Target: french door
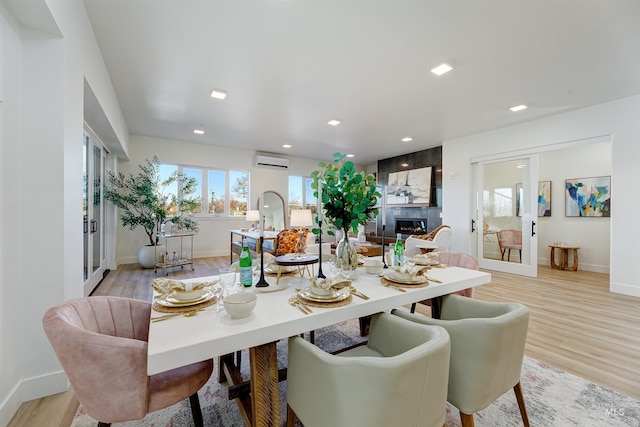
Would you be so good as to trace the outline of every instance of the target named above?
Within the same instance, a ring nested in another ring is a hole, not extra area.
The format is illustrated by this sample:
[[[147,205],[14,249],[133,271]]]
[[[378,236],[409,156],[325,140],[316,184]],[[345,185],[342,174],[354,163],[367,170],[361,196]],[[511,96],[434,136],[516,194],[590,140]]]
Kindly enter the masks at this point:
[[[83,272],[84,295],[88,295],[97,285],[103,277],[106,264],[106,255],[104,233],[104,221],[105,217],[102,186],[104,181],[106,158],[106,150],[92,131],[86,127],[83,137]]]
[[[473,214],[474,220],[473,229],[477,246],[477,257],[482,268],[528,276],[537,277],[537,200],[538,190],[537,155],[525,155],[514,158],[506,158],[478,162],[473,165],[475,172],[474,184],[476,197]],[[499,242],[500,235],[506,238],[510,236],[512,240],[510,245]]]

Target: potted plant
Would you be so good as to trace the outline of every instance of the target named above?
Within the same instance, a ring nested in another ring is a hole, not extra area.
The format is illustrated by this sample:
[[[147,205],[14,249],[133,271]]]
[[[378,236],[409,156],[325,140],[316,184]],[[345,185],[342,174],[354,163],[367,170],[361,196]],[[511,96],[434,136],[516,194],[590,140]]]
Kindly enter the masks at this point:
[[[197,188],[197,182],[195,178],[190,178],[175,172],[165,179],[160,178],[160,163],[156,155],[151,160],[147,159],[146,163],[139,165],[139,170],[137,174],[126,174],[108,171],[107,185],[104,191],[104,197],[120,210],[121,225],[132,230],[138,227],[142,227],[149,238],[149,244],[142,247],[138,253],[138,260],[143,267],[150,268],[155,267],[155,247],[159,241],[158,234],[161,230],[164,223],[168,222],[182,226],[184,231],[198,232],[198,223],[191,218],[184,216],[184,212],[189,212],[200,204],[200,197],[193,196]],[[176,194],[168,192],[169,186],[174,186],[177,190]]]
[[[312,172],[314,195],[318,198],[318,186],[321,186],[321,200],[324,216],[328,223],[337,229],[342,230],[342,236],[336,248],[336,259],[337,267],[347,275],[357,268],[358,262],[355,248],[349,239],[349,230],[357,234],[359,226],[374,218],[378,214],[377,203],[377,198],[382,196],[377,190],[374,175],[363,172],[358,172],[353,162],[346,159],[346,155],[339,153],[334,153],[334,162],[319,162],[321,169]],[[318,233],[319,229],[314,229],[314,233]],[[332,231],[327,232],[332,235]]]

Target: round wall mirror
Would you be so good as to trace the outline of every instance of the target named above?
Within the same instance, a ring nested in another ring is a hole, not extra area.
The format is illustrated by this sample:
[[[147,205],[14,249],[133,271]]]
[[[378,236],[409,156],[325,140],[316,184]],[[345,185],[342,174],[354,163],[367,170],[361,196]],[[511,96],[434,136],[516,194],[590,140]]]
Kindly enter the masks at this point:
[[[281,195],[273,191],[264,191],[264,203],[263,207],[264,221],[264,229],[272,231],[280,231],[286,228],[287,222],[285,206],[284,200]]]

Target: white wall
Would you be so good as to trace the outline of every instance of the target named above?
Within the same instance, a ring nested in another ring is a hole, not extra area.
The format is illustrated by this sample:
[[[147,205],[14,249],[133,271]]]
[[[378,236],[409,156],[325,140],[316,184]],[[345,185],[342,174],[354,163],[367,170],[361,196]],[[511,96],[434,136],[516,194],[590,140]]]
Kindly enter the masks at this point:
[[[580,270],[610,273],[610,227],[611,219],[606,217],[565,217],[565,197],[564,184],[566,179],[602,176],[611,176],[611,142],[602,142],[555,151],[542,152],[539,157],[539,181],[552,181],[551,201],[552,217],[538,217],[538,263],[549,265],[549,244],[560,241],[580,246],[579,253],[579,266]],[[612,209],[615,209],[615,195],[612,199]]]
[[[46,309],[67,299],[82,296],[82,146],[84,81],[89,82],[115,132],[123,140],[110,142],[125,153],[128,132],[81,0],[32,0],[28,2],[12,2],[13,9],[9,11],[0,5],[0,119],[2,123],[0,130],[0,198],[3,202],[0,225],[3,237],[0,241],[0,370],[0,425],[5,425],[22,402],[65,390],[68,383],[42,330],[41,319]]]
[[[640,121],[637,117],[640,106],[640,95],[501,129],[443,142],[443,176],[448,178],[443,179],[443,221],[460,230],[468,230],[471,217],[471,181],[470,159],[475,157],[540,148],[554,144],[558,144],[610,135],[612,142],[611,156],[612,179],[611,253],[610,288],[613,292],[640,296],[640,271],[636,267],[634,243],[640,238],[640,230],[636,225],[636,213],[640,211],[640,198],[636,197],[634,187],[638,179],[637,159],[640,159]],[[472,240],[470,233],[453,233],[450,248],[467,252],[471,251]],[[453,173],[454,179],[448,179]]]
[[[250,208],[257,209],[258,192],[269,190],[278,192],[288,204],[288,179],[289,175],[309,176],[312,170],[318,169],[319,160],[294,157],[290,157],[290,167],[286,170],[258,167],[254,166],[255,151],[149,137],[136,135],[130,137],[130,161],[119,161],[119,170],[125,173],[137,173],[139,164],[156,155],[160,161],[166,163],[215,168],[245,170],[250,172]],[[201,230],[194,238],[194,258],[229,255],[229,230],[247,227],[248,223],[242,218],[202,217],[197,219]],[[117,256],[118,264],[136,263],[138,247],[149,243],[143,229],[130,230],[119,227],[118,235]],[[322,160],[331,160],[331,153],[327,158]]]

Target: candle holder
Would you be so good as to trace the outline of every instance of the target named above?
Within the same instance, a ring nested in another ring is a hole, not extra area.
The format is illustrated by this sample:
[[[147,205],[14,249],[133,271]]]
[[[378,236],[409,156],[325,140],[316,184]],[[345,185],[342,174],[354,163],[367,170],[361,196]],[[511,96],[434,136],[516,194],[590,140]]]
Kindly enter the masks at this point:
[[[258,287],[268,287],[269,283],[265,280],[264,273],[264,252],[263,250],[264,236],[260,235],[260,254],[261,258],[260,267],[260,276],[259,280],[256,284],[255,286]]]
[[[385,230],[386,227],[383,223],[382,228],[382,251],[383,265],[383,269],[385,269],[389,268],[387,264],[386,265],[385,248],[385,240],[384,242]]]
[[[325,278],[327,277],[323,274],[322,267],[322,220],[318,220],[319,228],[319,247],[318,251],[319,257],[319,263],[318,272],[316,277],[321,278]]]

